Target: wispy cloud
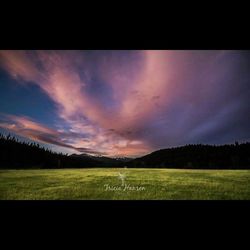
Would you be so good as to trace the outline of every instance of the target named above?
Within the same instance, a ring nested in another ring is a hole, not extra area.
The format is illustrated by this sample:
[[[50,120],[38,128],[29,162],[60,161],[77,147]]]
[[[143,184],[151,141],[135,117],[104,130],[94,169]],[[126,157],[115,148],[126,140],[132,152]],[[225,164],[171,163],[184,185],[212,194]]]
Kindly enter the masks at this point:
[[[19,84],[36,85],[56,104],[58,117],[63,120],[63,124],[55,124],[54,129],[48,128],[26,117],[8,116],[9,122],[0,124],[6,128],[29,138],[85,152],[104,152],[108,155],[128,155],[132,156],[144,154],[156,148],[192,142],[198,142],[207,135],[216,134],[216,129],[224,127],[233,120],[236,112],[240,113],[237,117],[244,125],[249,124],[248,120],[243,118],[243,110],[248,103],[249,93],[246,89],[249,77],[249,71],[243,66],[250,62],[245,60],[241,52],[229,51],[152,51],[94,51],[90,52],[78,51],[0,51],[0,64]],[[245,94],[235,108],[233,101],[243,89]],[[232,112],[220,115],[226,107],[231,107]],[[210,126],[206,125],[209,121]]]
[[[51,144],[72,149],[77,150],[75,151],[94,154],[100,153],[105,154],[104,152],[98,152],[93,150],[89,148],[77,147],[70,144],[69,141],[73,138],[81,138],[81,140],[84,140],[83,135],[72,132],[68,132],[60,131],[53,129],[41,124],[34,121],[29,118],[24,116],[4,115],[2,114],[0,118],[0,127],[8,130],[16,134],[39,142]]]
[[[100,149],[102,151],[106,149],[111,154],[123,154],[123,149],[127,151],[128,144],[134,145],[132,138],[126,138],[123,131],[133,126],[132,122],[135,123],[134,119],[136,118],[138,110],[133,113],[128,113],[129,99],[130,97],[129,92],[126,96],[116,95],[118,93],[117,86],[123,87],[123,82],[118,81],[116,86],[113,81],[106,83],[106,88],[110,87],[109,91],[113,92],[111,98],[116,99],[117,107],[110,108],[111,100],[107,100],[105,105],[97,98],[99,89],[91,87],[95,83],[85,80],[81,77],[81,73],[83,74],[85,69],[83,67],[80,72],[76,70],[76,67],[84,66],[84,58],[79,57],[79,54],[74,52],[67,54],[60,52],[36,51],[37,52],[17,51],[0,51],[1,65],[17,80],[22,79],[28,84],[33,84],[37,85],[57,104],[58,110],[58,116],[71,126],[71,130],[83,133],[87,133],[91,141],[88,143],[83,143],[79,138],[75,138],[75,143],[80,144],[87,144],[97,150]],[[141,143],[138,147],[138,152],[143,150],[146,154],[146,146]],[[128,141],[125,147],[119,146],[124,139]],[[104,77],[112,74],[114,69],[110,69]],[[133,146],[134,154],[137,154],[135,147]],[[102,81],[102,74],[99,81]],[[77,65],[78,61],[82,64]],[[129,69],[124,68],[125,72]],[[100,86],[105,83],[99,83]],[[131,101],[134,99],[132,95]],[[105,94],[110,96],[110,93]]]

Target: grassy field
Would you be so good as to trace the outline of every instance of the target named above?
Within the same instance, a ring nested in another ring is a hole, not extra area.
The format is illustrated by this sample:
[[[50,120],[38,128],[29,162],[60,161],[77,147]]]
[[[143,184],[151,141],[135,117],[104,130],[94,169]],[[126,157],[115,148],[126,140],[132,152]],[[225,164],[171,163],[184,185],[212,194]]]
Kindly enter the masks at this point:
[[[47,199],[51,200],[58,199],[116,199],[185,199],[220,199],[250,199],[250,171],[246,170],[187,170],[165,169],[110,169],[73,169],[51,170],[0,170],[0,199]]]

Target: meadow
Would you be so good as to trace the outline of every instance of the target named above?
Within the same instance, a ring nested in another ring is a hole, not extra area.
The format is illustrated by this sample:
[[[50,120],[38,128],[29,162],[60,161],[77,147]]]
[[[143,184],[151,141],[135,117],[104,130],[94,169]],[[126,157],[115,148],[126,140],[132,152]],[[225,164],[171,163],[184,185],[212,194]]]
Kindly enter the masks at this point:
[[[147,169],[94,168],[90,169],[72,169],[16,170],[0,170],[0,200],[73,200],[77,199],[120,200],[204,200],[239,200],[250,199],[250,170],[197,170],[163,169]]]

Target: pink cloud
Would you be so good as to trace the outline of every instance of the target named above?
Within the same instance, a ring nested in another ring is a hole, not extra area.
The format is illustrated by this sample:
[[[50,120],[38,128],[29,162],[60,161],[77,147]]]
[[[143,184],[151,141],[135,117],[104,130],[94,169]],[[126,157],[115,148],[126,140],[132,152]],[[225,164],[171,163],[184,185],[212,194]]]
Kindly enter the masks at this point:
[[[81,152],[95,154],[107,154],[104,152],[97,152],[91,149],[86,147],[82,147],[82,145],[77,146],[72,144],[68,143],[68,139],[75,138],[82,136],[80,134],[56,130],[34,121],[27,117],[23,116],[6,115],[2,115],[2,118],[0,122],[0,127],[8,130],[16,134],[39,142],[51,144],[76,150],[76,151]],[[82,144],[84,143],[83,137],[81,138]]]
[[[56,135],[59,144],[65,143],[67,147],[91,149],[96,152],[105,152],[109,155],[127,155],[134,156],[146,153],[152,149],[152,141],[164,136],[171,142],[185,135],[195,124],[200,125],[203,116],[208,116],[210,112],[203,114],[204,107],[209,110],[213,110],[213,106],[206,104],[207,96],[212,96],[218,88],[218,82],[222,81],[225,77],[224,71],[228,72],[228,67],[219,65],[215,68],[214,63],[225,56],[225,52],[211,51],[207,52],[193,51],[134,51],[128,61],[122,57],[104,56],[95,63],[94,69],[90,65],[84,53],[80,51],[0,51],[0,64],[14,79],[22,79],[27,84],[36,84],[57,106],[57,115],[63,119],[68,129],[61,128],[59,123],[55,125],[59,130],[52,130],[27,118],[19,117],[8,117],[14,122],[13,127],[9,124],[2,125],[29,138],[38,139],[38,134]],[[155,139],[150,138],[153,130]],[[160,131],[158,136],[158,127],[165,129]],[[65,142],[67,138],[71,140],[70,144]],[[194,113],[197,118],[190,120]],[[101,88],[93,88],[95,83]],[[176,109],[179,115],[173,114]],[[94,76],[99,78],[93,80]],[[60,133],[61,129],[65,132]]]
[[[109,79],[108,83],[112,88],[114,97],[119,103],[120,108],[115,112],[107,113],[104,107],[95,96],[89,95],[85,88],[89,83],[84,81],[80,78],[79,73],[74,68],[72,58],[77,61],[77,57],[71,57],[67,54],[57,52],[43,51],[36,51],[32,54],[25,51],[0,51],[1,64],[13,77],[22,79],[30,83],[38,85],[58,106],[58,115],[62,118],[71,126],[71,130],[86,132],[92,140],[88,145],[98,151],[98,149],[108,151],[112,154],[113,149],[118,154],[125,150],[135,154],[145,147],[140,144],[127,143],[124,147],[119,146],[122,140],[134,141],[127,135],[123,134],[123,130],[132,129],[139,120],[144,119],[153,108],[151,100],[152,95],[157,95],[162,92],[161,79],[147,79],[152,71],[157,70],[158,77],[162,78],[161,69],[156,68],[155,61],[157,57],[161,57],[159,52],[156,56],[154,52],[145,52],[143,67],[139,67],[142,72],[133,72],[134,77],[134,81],[129,83],[127,78],[121,75],[124,70],[127,75],[129,70],[125,67],[120,69],[120,74],[114,76],[114,68],[102,75],[103,79]],[[25,128],[26,125],[29,129],[24,135],[33,139],[37,139],[33,132],[38,131],[50,134],[46,129],[31,121],[15,117],[14,121]],[[143,100],[134,97],[131,93],[137,89],[139,89]],[[139,106],[141,101],[147,104],[142,110]],[[149,87],[152,80],[154,81],[154,88]],[[111,128],[113,132],[105,132]],[[130,146],[131,150],[126,149]],[[123,83],[127,80],[127,84]],[[87,126],[87,131],[84,131]],[[31,130],[33,131],[30,135]]]

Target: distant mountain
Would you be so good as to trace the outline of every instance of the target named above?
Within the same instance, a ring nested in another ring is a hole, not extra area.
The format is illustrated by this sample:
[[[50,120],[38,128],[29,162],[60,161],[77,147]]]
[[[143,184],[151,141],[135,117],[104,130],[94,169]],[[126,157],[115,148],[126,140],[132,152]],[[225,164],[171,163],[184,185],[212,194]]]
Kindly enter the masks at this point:
[[[69,157],[80,159],[83,161],[89,160],[93,160],[99,163],[100,166],[105,166],[116,167],[123,166],[125,161],[124,159],[120,158],[112,158],[101,156],[94,156],[86,154],[73,154]],[[126,159],[128,159],[127,157]]]
[[[119,157],[114,159],[124,162],[128,162],[133,160],[133,158],[123,157]]]

